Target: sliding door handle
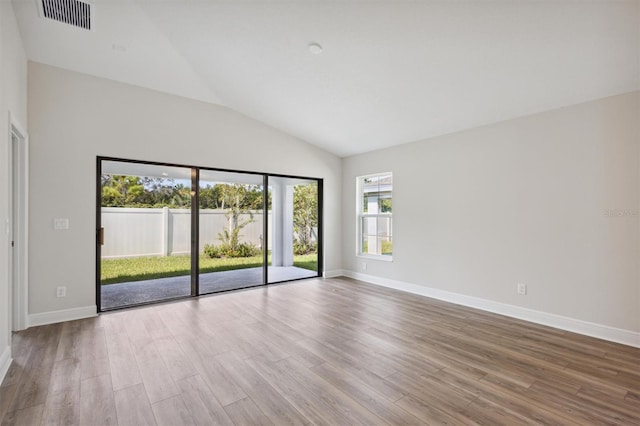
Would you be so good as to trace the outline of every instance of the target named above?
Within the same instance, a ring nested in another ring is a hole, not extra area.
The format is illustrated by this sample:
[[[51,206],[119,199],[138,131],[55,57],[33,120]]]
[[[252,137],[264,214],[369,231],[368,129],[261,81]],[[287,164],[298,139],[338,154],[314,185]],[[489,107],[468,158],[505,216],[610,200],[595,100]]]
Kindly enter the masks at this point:
[[[99,228],[98,239],[100,245],[104,245],[104,227]]]

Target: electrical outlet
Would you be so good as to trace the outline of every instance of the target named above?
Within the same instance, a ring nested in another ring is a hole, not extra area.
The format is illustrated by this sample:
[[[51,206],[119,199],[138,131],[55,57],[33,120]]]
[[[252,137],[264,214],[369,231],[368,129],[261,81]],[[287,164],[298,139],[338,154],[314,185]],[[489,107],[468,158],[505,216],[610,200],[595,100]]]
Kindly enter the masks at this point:
[[[521,295],[526,295],[527,293],[527,288],[526,284],[520,283],[518,283],[517,286],[517,293]]]
[[[365,271],[367,270],[367,264],[366,262],[362,262],[362,270]]]
[[[69,219],[67,218],[55,218],[54,221],[54,230],[65,230],[69,229]]]
[[[62,297],[66,297],[66,287],[64,286],[59,286],[61,287],[57,287],[56,295],[58,298]]]

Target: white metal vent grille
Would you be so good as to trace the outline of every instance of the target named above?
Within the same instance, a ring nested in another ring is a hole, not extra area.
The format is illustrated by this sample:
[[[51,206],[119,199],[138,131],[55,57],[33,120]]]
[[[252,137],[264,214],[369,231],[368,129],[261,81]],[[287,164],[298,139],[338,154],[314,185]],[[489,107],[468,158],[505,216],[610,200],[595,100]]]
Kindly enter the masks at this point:
[[[43,17],[54,20],[89,30],[91,30],[91,5],[92,4],[76,0],[41,0]]]

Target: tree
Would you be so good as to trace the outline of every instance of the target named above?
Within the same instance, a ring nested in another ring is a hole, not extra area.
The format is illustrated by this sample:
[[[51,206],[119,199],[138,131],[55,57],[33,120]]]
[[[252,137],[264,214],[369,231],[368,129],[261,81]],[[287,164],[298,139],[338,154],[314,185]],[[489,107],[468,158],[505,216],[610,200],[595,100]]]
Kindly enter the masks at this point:
[[[252,185],[232,184],[218,184],[219,190],[219,208],[228,210],[225,215],[228,221],[228,228],[229,232],[234,232],[237,228],[241,228],[245,226],[249,223],[253,222],[253,210],[261,208],[262,200],[262,193],[257,187]],[[251,217],[242,222],[240,220],[240,215],[248,215]]]
[[[101,176],[102,190],[102,206],[107,207],[158,207],[189,208],[191,205],[191,189],[180,183],[177,185],[173,179],[132,176],[112,175],[105,174]]]
[[[201,187],[199,191],[199,201],[201,209],[219,209],[220,185],[206,185],[205,187]]]
[[[227,220],[227,228],[218,234],[218,239],[225,245],[229,246],[233,251],[240,245],[240,230],[254,221],[253,210],[262,208],[262,192],[260,188],[254,185],[232,184],[217,184],[218,191],[218,200],[219,208],[228,210],[225,214]],[[242,221],[240,216],[250,216]]]
[[[297,236],[297,242],[298,246],[296,250],[299,254],[308,252],[314,250],[313,237],[313,230],[318,224],[318,203],[317,184],[309,184],[305,185],[298,185],[294,187],[293,212],[293,218],[294,230]]]
[[[144,187],[139,177],[131,176],[107,175],[102,175],[102,196],[103,206],[110,207],[119,207],[128,205],[136,202],[136,201],[144,192]]]

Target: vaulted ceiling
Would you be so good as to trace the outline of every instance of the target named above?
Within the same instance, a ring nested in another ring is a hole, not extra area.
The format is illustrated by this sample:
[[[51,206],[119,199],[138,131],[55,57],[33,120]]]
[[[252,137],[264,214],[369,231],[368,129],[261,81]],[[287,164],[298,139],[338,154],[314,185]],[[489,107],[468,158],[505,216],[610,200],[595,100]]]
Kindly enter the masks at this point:
[[[42,17],[34,0],[13,0],[13,4],[28,58],[34,61],[207,102],[224,105],[343,157],[634,90],[640,89],[640,13],[638,1],[549,1],[527,0],[477,1],[289,1],[93,0],[91,32]],[[310,52],[309,44],[318,43],[323,50],[318,54]]]

